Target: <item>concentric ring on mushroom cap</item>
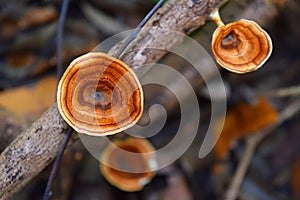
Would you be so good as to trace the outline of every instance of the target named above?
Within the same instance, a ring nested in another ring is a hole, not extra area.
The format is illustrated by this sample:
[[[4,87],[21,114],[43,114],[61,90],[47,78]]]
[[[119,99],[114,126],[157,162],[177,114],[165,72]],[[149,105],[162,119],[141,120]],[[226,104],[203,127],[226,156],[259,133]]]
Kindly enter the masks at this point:
[[[141,138],[127,138],[123,140],[116,140],[112,142],[106,147],[102,153],[100,160],[100,169],[102,174],[111,184],[120,189],[126,191],[130,192],[142,190],[145,185],[151,181],[155,174],[155,170],[157,170],[157,161],[155,157],[155,150],[153,146],[149,143],[147,139]]]
[[[96,136],[102,136],[114,134],[122,131],[132,126],[138,121],[142,114],[143,110],[143,93],[142,88],[138,79],[132,70],[124,63],[104,53],[93,52],[83,55],[72,61],[59,82],[57,96],[58,108],[60,113],[66,122],[78,132]]]
[[[261,67],[270,56],[272,51],[272,43],[271,39],[267,33],[255,22],[249,20],[241,19],[239,21],[227,24],[223,26],[219,26],[215,31],[213,35],[212,44],[212,50],[218,63],[223,67],[230,71],[238,73],[245,73],[250,72],[256,70]]]

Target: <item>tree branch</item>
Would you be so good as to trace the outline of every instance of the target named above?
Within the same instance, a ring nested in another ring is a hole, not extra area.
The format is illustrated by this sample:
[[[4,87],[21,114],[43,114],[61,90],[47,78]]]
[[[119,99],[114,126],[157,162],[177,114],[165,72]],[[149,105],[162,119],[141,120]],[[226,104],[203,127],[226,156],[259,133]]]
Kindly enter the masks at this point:
[[[29,127],[33,121],[31,119],[31,121],[22,117],[18,116],[14,113],[4,108],[0,107],[0,152],[2,152],[20,133],[22,131]]]

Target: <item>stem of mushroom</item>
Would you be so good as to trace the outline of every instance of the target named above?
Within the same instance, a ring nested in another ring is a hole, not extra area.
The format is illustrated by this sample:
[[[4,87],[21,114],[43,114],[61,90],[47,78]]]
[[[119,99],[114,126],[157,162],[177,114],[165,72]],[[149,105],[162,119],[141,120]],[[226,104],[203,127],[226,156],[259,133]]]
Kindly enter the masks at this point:
[[[224,24],[221,18],[219,13],[219,9],[215,9],[210,15],[210,19],[212,19],[217,25],[218,26],[224,26]]]

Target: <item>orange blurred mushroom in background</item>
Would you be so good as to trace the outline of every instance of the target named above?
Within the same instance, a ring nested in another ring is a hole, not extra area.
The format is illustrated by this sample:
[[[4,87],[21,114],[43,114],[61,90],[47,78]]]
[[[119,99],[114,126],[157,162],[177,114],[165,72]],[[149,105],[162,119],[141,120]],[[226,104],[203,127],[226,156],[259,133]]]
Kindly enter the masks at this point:
[[[147,139],[137,138],[129,138],[122,140],[115,140],[106,147],[101,156],[100,169],[102,174],[106,179],[109,182],[116,187],[124,191],[132,192],[141,190],[145,185],[151,181],[155,174],[155,170],[157,170],[157,163],[155,155],[155,150],[153,146],[149,143]]]

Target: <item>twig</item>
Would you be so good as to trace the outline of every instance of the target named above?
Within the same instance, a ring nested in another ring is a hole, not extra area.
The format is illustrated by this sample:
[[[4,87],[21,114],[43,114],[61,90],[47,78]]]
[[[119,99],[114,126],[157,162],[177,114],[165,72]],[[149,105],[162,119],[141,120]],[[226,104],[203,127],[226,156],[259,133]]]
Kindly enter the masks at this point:
[[[121,47],[118,51],[116,55],[116,58],[120,58],[120,57],[124,52],[128,46],[136,37],[140,30],[149,20],[157,10],[161,7],[165,0],[160,0],[149,12],[144,18],[138,25],[134,31],[132,33],[125,41]]]
[[[247,171],[249,165],[254,153],[256,148],[262,137],[259,132],[258,132],[247,140],[247,145],[243,156],[238,165],[238,169],[236,171],[234,176],[232,180],[229,188],[226,193],[225,198],[225,200],[235,200],[237,197],[239,190],[241,184]]]
[[[43,200],[48,200],[52,195],[52,184],[57,173],[59,164],[60,164],[64,151],[66,148],[68,143],[71,138],[73,131],[74,130],[70,127],[68,127],[68,130],[67,130],[64,138],[59,148],[59,150],[57,154],[56,158],[53,164],[46,187],[43,198]]]
[[[284,97],[300,95],[300,85],[296,85],[298,86],[294,86],[285,88],[281,88],[277,89],[267,92],[263,92],[261,95],[267,98],[280,97]]]
[[[69,2],[69,0],[63,0],[61,10],[59,19],[58,24],[57,34],[56,47],[57,65],[57,76],[60,77],[61,77],[63,73],[62,64],[62,60],[63,43],[63,39],[64,23],[66,18]]]
[[[225,200],[234,200],[237,198],[241,184],[244,178],[256,148],[260,142],[274,130],[284,122],[292,117],[297,113],[300,111],[300,98],[296,98],[293,102],[288,105],[285,109],[280,112],[278,120],[272,125],[265,129],[248,138],[246,148],[241,160],[238,165],[238,169],[236,171],[229,187],[225,194]]]
[[[224,4],[228,0],[218,0],[212,1],[206,0],[202,1],[178,0],[168,0],[159,10],[158,14],[153,16],[145,25],[145,27],[155,27],[164,31],[154,31],[150,33],[147,29],[142,29],[140,34],[136,38],[129,46],[130,50],[121,56],[121,60],[131,67],[140,78],[151,68],[151,65],[144,66],[145,63],[155,63],[166,54],[168,50],[178,43],[182,42],[183,38],[178,35],[174,36],[174,31],[183,33],[184,34],[188,34],[200,27],[205,23],[213,9],[217,8]],[[116,45],[107,53],[115,57],[121,45]],[[152,47],[162,47],[154,51]]]

